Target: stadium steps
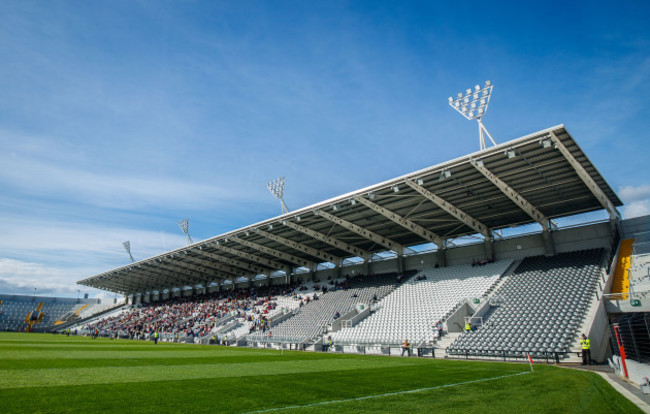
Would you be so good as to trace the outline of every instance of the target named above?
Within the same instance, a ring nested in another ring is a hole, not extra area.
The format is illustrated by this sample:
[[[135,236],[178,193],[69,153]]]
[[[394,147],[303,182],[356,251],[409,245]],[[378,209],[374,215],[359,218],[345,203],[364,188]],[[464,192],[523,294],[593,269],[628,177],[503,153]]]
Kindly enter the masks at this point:
[[[436,352],[436,357],[447,357],[447,348],[463,333],[459,332],[454,332],[450,333],[446,333],[436,342],[435,346]]]
[[[630,284],[629,275],[629,270],[631,263],[632,247],[634,243],[634,239],[628,239],[621,241],[614,279],[611,290],[611,293],[618,294],[628,293]]]

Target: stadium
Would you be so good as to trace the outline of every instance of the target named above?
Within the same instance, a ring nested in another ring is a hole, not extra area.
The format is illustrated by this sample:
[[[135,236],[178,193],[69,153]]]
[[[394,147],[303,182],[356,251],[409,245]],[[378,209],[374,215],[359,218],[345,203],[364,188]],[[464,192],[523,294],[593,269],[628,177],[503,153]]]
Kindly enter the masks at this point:
[[[268,187],[281,200],[284,214],[197,242],[188,237],[188,246],[80,280],[79,284],[121,294],[121,300],[42,298],[4,294],[0,299],[0,330],[65,334],[55,336],[8,334],[0,337],[0,354],[5,367],[0,392],[13,401],[11,412],[31,407],[29,386],[44,387],[44,399],[79,411],[99,405],[110,411],[150,412],[161,404],[170,411],[203,411],[218,403],[218,412],[369,411],[393,412],[470,411],[495,412],[534,411],[575,411],[574,399],[589,388],[591,397],[579,405],[591,412],[632,412],[637,408],[594,374],[560,368],[584,364],[583,333],[590,339],[588,368],[613,370],[617,376],[645,391],[648,386],[648,283],[650,218],[622,220],[617,208],[623,204],[566,128],[560,125],[290,212],[282,200],[282,181]],[[229,399],[206,396],[203,388],[231,390]],[[594,211],[605,212],[608,219],[586,222],[581,219]],[[83,384],[95,395],[87,401],[72,390]],[[42,367],[35,376],[21,377],[21,368]],[[569,217],[574,224],[560,228],[555,220]],[[479,393],[485,398],[469,401],[465,396]],[[176,386],[183,398],[169,399]],[[62,373],[71,365],[78,368],[73,374]]]

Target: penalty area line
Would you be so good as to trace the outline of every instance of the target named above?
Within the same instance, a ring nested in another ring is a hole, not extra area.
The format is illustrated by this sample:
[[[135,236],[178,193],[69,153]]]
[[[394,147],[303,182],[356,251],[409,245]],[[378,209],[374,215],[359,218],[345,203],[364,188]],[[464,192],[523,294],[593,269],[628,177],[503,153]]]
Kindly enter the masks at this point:
[[[263,413],[277,411],[311,407],[332,404],[372,399],[399,395],[415,393],[432,390],[458,386],[475,383],[491,381],[500,379],[522,375],[531,374],[530,370],[513,374],[474,380],[462,382],[422,388],[379,394],[344,399],[325,401],[300,405],[296,405],[274,408],[250,411],[245,412],[241,414],[248,414]]]

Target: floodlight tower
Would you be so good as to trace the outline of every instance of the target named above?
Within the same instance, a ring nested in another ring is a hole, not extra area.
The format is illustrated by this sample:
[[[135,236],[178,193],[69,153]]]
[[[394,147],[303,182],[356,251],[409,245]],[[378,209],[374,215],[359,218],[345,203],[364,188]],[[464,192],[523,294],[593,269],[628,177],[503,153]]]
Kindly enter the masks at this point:
[[[130,241],[125,241],[124,243],[123,241],[123,246],[126,252],[128,253],[131,263],[134,263],[134,259],[132,255],[131,256],[130,245]]]
[[[188,245],[193,244],[193,240],[191,238],[189,234],[189,220],[186,218],[184,218],[180,220],[179,219],[178,224],[182,231],[186,234],[188,241]]]
[[[274,197],[279,199],[281,203],[282,209],[282,214],[287,214],[289,211],[283,199],[284,188],[285,182],[285,177],[280,177],[268,183],[267,182],[267,187]]]
[[[464,93],[458,93],[456,100],[452,97],[448,98],[450,106],[456,110],[468,120],[475,119],[478,123],[479,127],[480,149],[484,150],[486,146],[485,134],[496,147],[496,143],[485,127],[482,122],[482,118],[486,113],[491,96],[493,87],[492,83],[488,80],[483,87],[476,85],[473,90],[468,88]]]

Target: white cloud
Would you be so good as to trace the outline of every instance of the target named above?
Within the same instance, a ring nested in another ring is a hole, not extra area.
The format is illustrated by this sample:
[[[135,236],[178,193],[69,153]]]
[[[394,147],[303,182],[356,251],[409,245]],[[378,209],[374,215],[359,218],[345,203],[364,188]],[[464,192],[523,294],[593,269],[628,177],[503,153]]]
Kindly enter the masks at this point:
[[[631,202],[646,200],[650,199],[650,184],[644,184],[636,187],[632,186],[626,186],[621,188],[618,193],[624,202]]]
[[[32,195],[45,196],[104,207],[127,209],[133,209],[151,206],[164,206],[168,208],[204,208],[215,205],[224,200],[247,197],[242,191],[227,185],[216,186],[211,184],[191,182],[163,176],[142,176],[136,177],[126,176],[119,173],[102,173],[94,172],[13,154],[8,156],[0,156],[3,167],[0,171],[0,180],[6,185]]]
[[[641,216],[650,215],[650,184],[643,184],[638,186],[623,186],[618,192],[619,196],[626,204],[623,209],[623,217],[627,219]]]
[[[650,215],[650,200],[646,199],[646,200],[635,201],[626,205],[624,209],[623,215],[626,219],[643,216]]]
[[[50,267],[41,263],[23,261],[6,258],[0,258],[0,292],[12,294],[31,294],[35,293],[39,295],[71,295],[77,292],[78,287],[69,278],[74,277],[69,269],[64,270],[60,268]],[[88,289],[83,289],[84,293]]]
[[[135,260],[142,260],[185,245],[185,237],[181,234],[171,234],[160,232],[123,228],[104,227],[99,225],[41,221],[24,219],[17,217],[1,217],[5,226],[0,243],[0,293],[31,294],[36,286],[38,294],[72,296],[76,295],[78,289],[96,296],[101,291],[77,285],[77,281],[128,263],[129,259],[122,247],[122,242],[128,237],[131,243],[131,250]]]

